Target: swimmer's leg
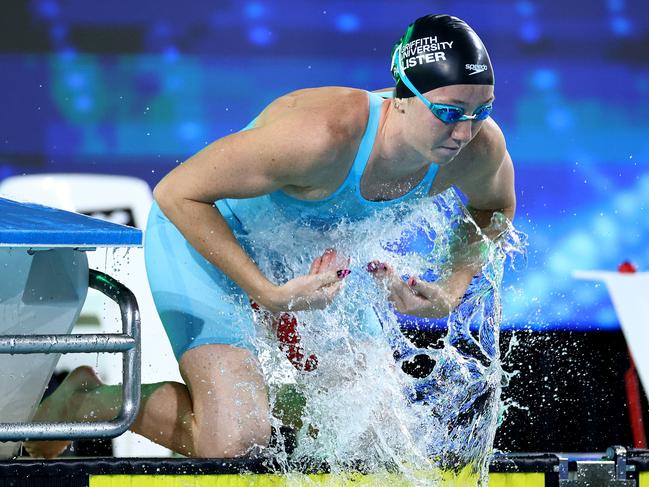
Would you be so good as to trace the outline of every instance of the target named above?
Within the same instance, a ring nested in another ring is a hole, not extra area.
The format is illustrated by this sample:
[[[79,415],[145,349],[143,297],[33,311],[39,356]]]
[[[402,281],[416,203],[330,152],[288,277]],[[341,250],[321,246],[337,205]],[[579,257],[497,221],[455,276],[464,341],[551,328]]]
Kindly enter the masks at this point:
[[[256,445],[267,446],[270,436],[269,408],[267,391],[256,357],[248,350],[227,345],[209,344],[190,349],[180,359],[180,371],[187,385],[175,382],[167,382],[143,385],[141,408],[131,430],[174,451],[190,457],[230,458],[245,455]],[[122,385],[104,386],[89,367],[80,367],[74,371],[55,392],[42,403],[35,416],[34,421],[61,421],[110,420],[116,416],[121,406]],[[70,443],[65,441],[35,441],[24,444],[32,456],[56,457]]]
[[[195,452],[192,456],[207,457],[233,457],[245,455],[254,445],[267,446],[271,433],[268,391],[261,372],[259,363],[255,355],[248,350],[228,345],[210,344],[191,349],[182,356],[180,363],[181,374],[187,384],[193,406],[192,441]]]

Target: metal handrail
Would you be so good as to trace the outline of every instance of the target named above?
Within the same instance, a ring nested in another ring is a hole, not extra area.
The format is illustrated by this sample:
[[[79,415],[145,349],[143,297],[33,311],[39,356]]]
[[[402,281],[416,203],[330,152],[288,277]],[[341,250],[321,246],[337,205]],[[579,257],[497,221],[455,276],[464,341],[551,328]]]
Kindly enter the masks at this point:
[[[0,354],[63,353],[87,353],[102,352],[123,353],[122,408],[114,420],[94,422],[64,422],[0,423],[0,441],[47,440],[65,440],[115,437],[126,431],[136,419],[141,397],[140,387],[141,383],[140,317],[137,301],[133,293],[121,283],[104,273],[90,269],[89,274],[89,287],[102,293],[117,303],[120,309],[122,324],[122,334],[54,335],[7,335],[0,337]]]
[[[4,335],[0,337],[0,353],[9,354],[54,353],[123,353],[135,347],[135,340],[130,336],[123,334],[90,334],[68,335]]]

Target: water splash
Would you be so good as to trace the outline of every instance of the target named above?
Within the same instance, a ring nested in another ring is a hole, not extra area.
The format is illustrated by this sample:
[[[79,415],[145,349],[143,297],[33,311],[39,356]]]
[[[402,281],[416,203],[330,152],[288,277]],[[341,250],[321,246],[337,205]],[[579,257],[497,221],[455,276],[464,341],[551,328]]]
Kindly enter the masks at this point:
[[[269,387],[273,426],[278,430],[286,422],[295,429],[296,447],[289,453],[281,436],[273,452],[286,469],[325,466],[333,472],[386,470],[400,472],[418,486],[416,471],[438,469],[456,472],[470,472],[485,481],[496,429],[503,414],[500,392],[509,377],[502,372],[499,349],[500,293],[505,260],[509,256],[514,266],[525,256],[526,237],[511,226],[503,215],[494,215],[489,231],[499,236],[495,241],[480,239],[469,243],[460,228],[473,223],[454,190],[449,190],[431,200],[388,207],[362,222],[344,221],[325,229],[299,225],[263,213],[251,224],[249,233],[240,237],[263,272],[281,282],[306,273],[312,260],[329,247],[350,258],[351,274],[334,302],[325,310],[297,312],[303,347],[318,357],[317,370],[297,373],[288,363],[267,323],[258,322],[255,342]],[[421,276],[430,282],[450,275],[449,254],[480,257],[486,262],[480,275],[475,276],[461,303],[446,320],[447,332],[442,342],[434,348],[418,348],[400,332],[402,319],[388,303],[386,290],[377,285],[365,269],[368,262],[375,259],[388,262],[404,276]],[[416,378],[404,373],[400,365],[418,355],[425,355],[435,364],[428,376]]]

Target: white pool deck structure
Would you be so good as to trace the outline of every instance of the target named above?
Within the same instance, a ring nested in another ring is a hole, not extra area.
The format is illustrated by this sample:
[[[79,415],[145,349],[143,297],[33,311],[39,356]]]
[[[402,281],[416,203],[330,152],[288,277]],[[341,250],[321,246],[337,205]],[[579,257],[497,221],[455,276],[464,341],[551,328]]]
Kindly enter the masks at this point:
[[[86,253],[101,248],[142,246],[142,233],[137,229],[102,221],[72,212],[0,198],[0,439],[17,440],[21,437],[51,439],[68,436],[80,438],[117,436],[129,426],[136,415],[139,402],[140,368],[139,345],[139,314],[135,297],[125,288],[105,274],[89,269]],[[109,350],[124,354],[123,371],[125,398],[122,414],[111,422],[77,424],[29,424],[46,388],[62,352],[97,352]],[[70,335],[87,296],[89,285],[120,304],[124,327],[123,334]],[[0,443],[0,459],[14,456],[19,446],[18,441]]]

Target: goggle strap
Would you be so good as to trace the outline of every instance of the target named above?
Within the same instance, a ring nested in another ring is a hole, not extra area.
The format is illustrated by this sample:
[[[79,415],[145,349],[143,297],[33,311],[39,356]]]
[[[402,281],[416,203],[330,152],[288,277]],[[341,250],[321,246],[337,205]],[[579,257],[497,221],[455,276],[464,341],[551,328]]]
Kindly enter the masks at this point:
[[[402,45],[403,44],[399,44],[395,52],[397,70],[401,81],[405,84],[408,89],[423,101],[426,105],[430,107],[430,103],[414,86],[407,77],[402,67],[401,62],[401,58],[400,53]],[[392,62],[395,62],[394,58]]]

